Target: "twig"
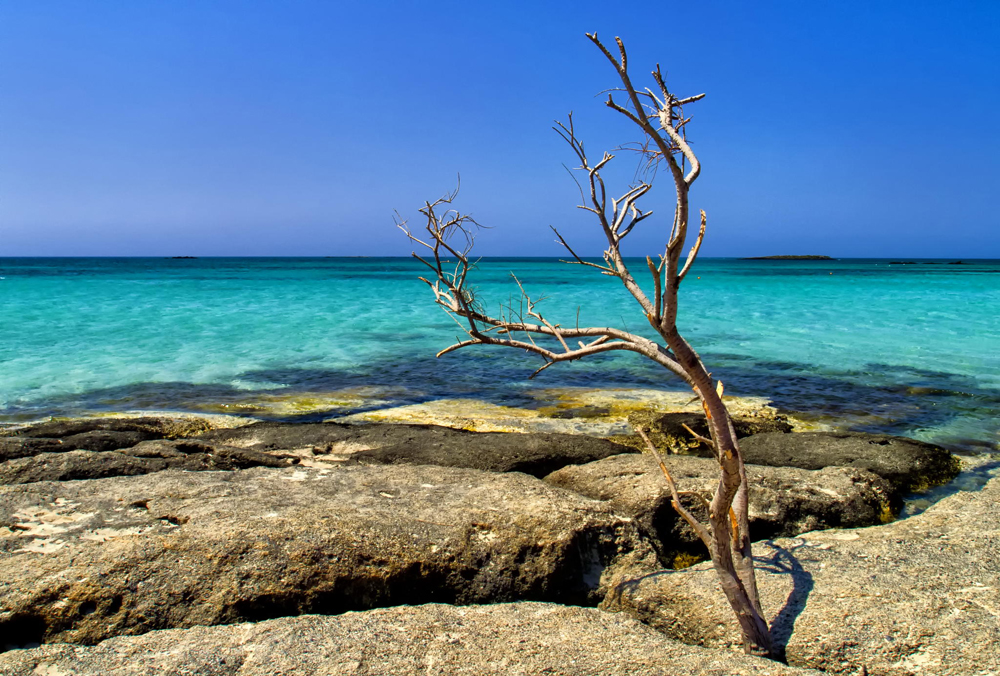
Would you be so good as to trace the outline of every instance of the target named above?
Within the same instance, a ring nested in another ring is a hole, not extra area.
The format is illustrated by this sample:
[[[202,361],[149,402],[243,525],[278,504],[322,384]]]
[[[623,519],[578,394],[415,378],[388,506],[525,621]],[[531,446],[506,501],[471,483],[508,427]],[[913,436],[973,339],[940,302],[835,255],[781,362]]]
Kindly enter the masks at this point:
[[[705,545],[711,550],[713,543],[712,537],[704,526],[685,508],[681,502],[676,485],[658,450],[640,426],[635,426],[635,430],[646,444],[651,455],[657,462],[665,478],[671,494],[673,507],[680,514],[696,533]]]

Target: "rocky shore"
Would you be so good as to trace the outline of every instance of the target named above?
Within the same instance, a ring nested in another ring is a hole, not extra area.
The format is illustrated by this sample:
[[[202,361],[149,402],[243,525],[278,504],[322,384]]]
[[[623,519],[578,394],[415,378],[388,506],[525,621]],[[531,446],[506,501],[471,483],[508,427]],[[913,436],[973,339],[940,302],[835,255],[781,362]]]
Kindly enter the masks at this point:
[[[680,426],[701,424],[682,406],[642,409],[576,403],[565,411],[487,416],[465,425],[456,411],[440,404],[424,420],[411,408],[313,424],[141,416],[54,421],[0,430],[0,644],[0,674],[448,674],[785,674],[798,673],[937,674],[988,673],[1000,669],[999,479],[977,492],[959,492],[915,516],[894,522],[910,492],[950,482],[960,470],[959,458],[934,445],[883,435],[811,431],[756,404],[734,405],[752,487],[750,508],[763,600],[789,665],[744,657],[738,650],[738,630],[715,581],[693,532],[675,515],[655,464],[640,452],[624,421],[641,424],[670,452],[667,461],[682,491],[709,492],[716,481],[714,463]],[[581,434],[591,424],[603,434]]]

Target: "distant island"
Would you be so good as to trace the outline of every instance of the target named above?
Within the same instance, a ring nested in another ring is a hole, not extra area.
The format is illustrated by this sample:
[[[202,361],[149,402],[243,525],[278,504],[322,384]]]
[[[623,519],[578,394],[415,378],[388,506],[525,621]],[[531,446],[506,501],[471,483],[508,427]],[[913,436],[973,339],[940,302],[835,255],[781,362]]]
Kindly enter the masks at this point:
[[[770,256],[741,258],[743,260],[836,260],[830,256],[818,255],[774,255]]]

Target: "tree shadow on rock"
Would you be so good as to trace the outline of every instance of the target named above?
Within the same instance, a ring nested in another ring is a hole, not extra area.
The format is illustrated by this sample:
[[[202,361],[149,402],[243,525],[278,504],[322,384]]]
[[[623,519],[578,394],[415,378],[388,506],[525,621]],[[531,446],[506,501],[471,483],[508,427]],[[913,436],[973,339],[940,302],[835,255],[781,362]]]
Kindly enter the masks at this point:
[[[796,619],[804,610],[808,596],[814,586],[812,574],[804,569],[794,554],[796,550],[804,546],[805,543],[786,548],[771,541],[758,544],[772,549],[770,556],[754,556],[756,570],[776,575],[791,575],[792,588],[784,604],[772,620],[770,628],[774,647],[778,657],[782,662],[786,661],[786,648],[793,632]]]

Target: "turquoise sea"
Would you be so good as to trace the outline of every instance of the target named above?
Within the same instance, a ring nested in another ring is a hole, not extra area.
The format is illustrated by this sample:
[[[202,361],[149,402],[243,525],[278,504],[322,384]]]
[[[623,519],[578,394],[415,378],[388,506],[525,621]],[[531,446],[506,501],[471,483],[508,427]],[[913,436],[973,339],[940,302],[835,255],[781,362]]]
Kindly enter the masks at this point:
[[[634,355],[624,354],[553,366],[531,382],[526,377],[541,364],[536,357],[502,349],[473,348],[434,358],[459,332],[416,276],[424,274],[418,261],[402,258],[248,258],[156,259],[150,258],[0,259],[0,423],[100,411],[147,410],[203,411],[262,396],[358,389],[379,394],[370,402],[357,398],[353,410],[456,396],[512,405],[526,405],[530,389],[573,386],[681,389],[670,374]],[[966,451],[997,450],[1000,434],[1000,260],[917,260],[905,265],[886,260],[786,261],[700,259],[682,289],[680,326],[730,394],[767,396],[779,408],[851,428],[905,434]],[[530,292],[548,297],[539,307],[554,324],[580,324],[613,325],[649,334],[636,305],[615,280],[553,259],[497,258],[481,260],[475,284],[493,308],[516,292],[509,275],[514,272]],[[296,419],[327,417],[312,410]],[[637,277],[646,269],[643,261],[634,261]]]

